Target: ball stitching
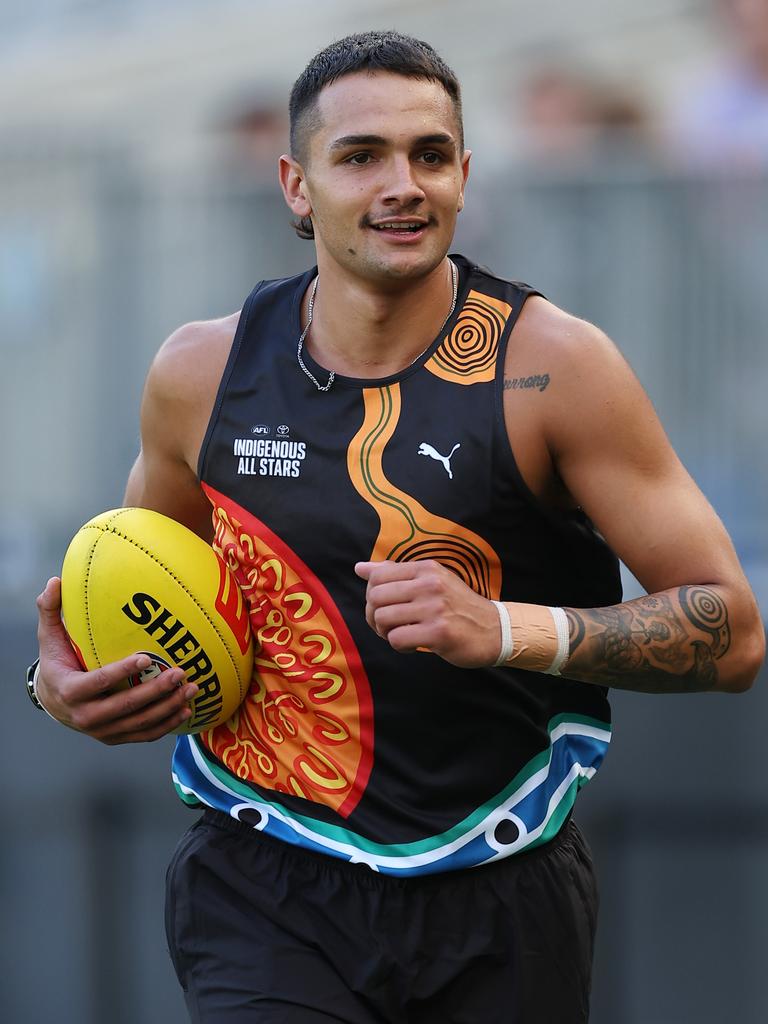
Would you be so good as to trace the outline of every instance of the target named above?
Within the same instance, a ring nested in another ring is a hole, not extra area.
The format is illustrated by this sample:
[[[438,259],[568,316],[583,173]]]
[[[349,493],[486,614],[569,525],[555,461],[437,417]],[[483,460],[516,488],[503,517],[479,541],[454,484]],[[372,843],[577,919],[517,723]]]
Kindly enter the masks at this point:
[[[95,529],[102,533],[111,533],[132,545],[146,555],[166,572],[179,586],[193,602],[212,628],[223,645],[235,671],[240,692],[241,700],[245,699],[250,685],[250,679],[246,681],[244,689],[241,683],[241,677],[237,662],[233,656],[227,637],[219,631],[215,622],[210,616],[205,608],[177,575],[152,552],[117,527],[111,525],[114,520],[128,510],[120,510],[104,524],[88,524],[83,528]],[[96,548],[95,543],[89,561],[89,567]],[[86,615],[88,623],[89,637],[91,636],[90,621]],[[91,637],[91,645],[95,654],[98,658],[93,641]]]

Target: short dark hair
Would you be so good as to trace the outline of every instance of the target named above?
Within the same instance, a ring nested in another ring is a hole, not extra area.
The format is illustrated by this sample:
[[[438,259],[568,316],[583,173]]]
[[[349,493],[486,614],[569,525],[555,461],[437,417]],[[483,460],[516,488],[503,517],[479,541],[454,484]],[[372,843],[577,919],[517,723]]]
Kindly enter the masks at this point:
[[[314,56],[294,84],[291,91],[289,105],[291,155],[301,162],[306,160],[308,136],[318,125],[316,109],[319,95],[323,88],[342,77],[360,71],[385,71],[406,77],[437,82],[443,86],[452,100],[459,128],[459,144],[462,151],[464,146],[461,92],[457,76],[428,43],[392,30],[388,31],[372,31],[350,35],[334,42]],[[293,226],[300,237],[312,239],[314,235],[310,217],[303,217],[294,222]]]

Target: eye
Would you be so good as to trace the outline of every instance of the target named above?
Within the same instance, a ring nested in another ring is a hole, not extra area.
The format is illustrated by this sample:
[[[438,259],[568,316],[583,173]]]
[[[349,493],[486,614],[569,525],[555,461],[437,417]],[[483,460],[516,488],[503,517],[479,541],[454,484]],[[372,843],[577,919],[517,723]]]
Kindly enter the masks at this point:
[[[346,162],[358,166],[364,166],[372,160],[372,155],[367,152],[360,152],[354,154],[347,158]]]
[[[443,162],[443,155],[434,151],[427,151],[421,155],[420,159],[425,163],[429,165],[437,165]]]

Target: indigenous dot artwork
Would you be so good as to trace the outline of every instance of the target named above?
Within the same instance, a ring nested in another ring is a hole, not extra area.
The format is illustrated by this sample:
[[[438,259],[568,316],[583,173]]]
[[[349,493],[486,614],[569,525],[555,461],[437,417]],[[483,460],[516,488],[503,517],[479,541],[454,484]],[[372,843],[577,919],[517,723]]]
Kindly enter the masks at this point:
[[[474,291],[470,291],[453,328],[424,367],[436,376],[450,382],[466,385],[494,381],[499,342],[512,309],[510,305],[498,299]]]
[[[204,746],[237,778],[288,794],[324,803],[346,817],[359,802],[371,769],[373,741],[372,710],[368,680],[355,645],[329,593],[308,567],[262,522],[223,495],[204,485],[214,506],[215,546],[234,574],[247,603],[256,652],[250,691],[237,713],[225,723],[199,735]]]

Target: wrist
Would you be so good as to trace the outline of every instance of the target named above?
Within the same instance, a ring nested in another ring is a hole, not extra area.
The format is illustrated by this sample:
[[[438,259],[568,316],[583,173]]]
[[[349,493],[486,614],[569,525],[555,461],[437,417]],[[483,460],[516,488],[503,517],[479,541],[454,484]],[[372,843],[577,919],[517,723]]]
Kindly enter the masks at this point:
[[[520,668],[552,675],[559,675],[568,658],[569,650],[569,636],[567,619],[563,608],[510,602],[493,602],[498,613],[501,632],[501,642],[499,655],[494,665]]]
[[[27,693],[31,701],[36,708],[45,712],[51,718],[55,721],[57,721],[44,705],[41,700],[38,693],[38,688],[40,676],[40,661],[38,657],[27,669],[26,678]]]

